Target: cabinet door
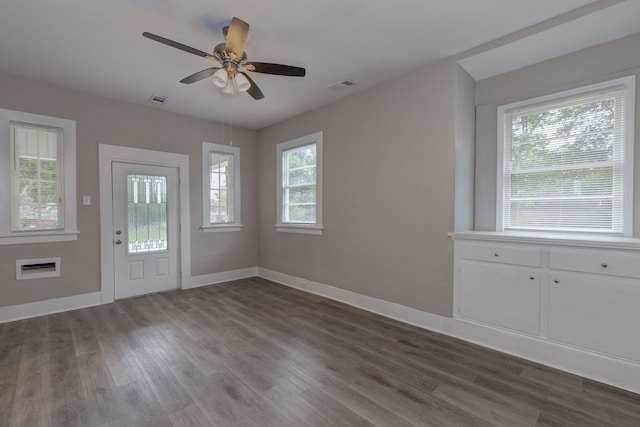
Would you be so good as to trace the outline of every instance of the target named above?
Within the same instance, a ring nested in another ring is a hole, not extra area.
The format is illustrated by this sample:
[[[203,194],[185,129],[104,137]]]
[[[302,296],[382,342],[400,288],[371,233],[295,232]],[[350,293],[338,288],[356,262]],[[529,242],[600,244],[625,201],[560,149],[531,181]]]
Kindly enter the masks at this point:
[[[459,281],[460,291],[458,297],[458,314],[463,317],[532,334],[539,334],[540,288],[539,269],[493,263],[487,263],[461,260],[459,264]]]
[[[640,325],[640,282],[636,279],[626,279],[607,276],[552,271],[550,275],[549,314],[549,337],[555,340],[612,355],[640,361],[640,342],[638,329]]]

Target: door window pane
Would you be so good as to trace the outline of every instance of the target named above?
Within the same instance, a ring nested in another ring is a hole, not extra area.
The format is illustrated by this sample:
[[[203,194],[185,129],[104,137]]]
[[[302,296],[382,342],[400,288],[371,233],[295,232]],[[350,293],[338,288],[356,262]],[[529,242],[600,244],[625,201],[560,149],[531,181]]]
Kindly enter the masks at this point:
[[[128,202],[127,207],[128,229],[128,253],[143,253],[168,250],[167,233],[167,176],[158,176],[133,174],[127,176],[127,186]]]

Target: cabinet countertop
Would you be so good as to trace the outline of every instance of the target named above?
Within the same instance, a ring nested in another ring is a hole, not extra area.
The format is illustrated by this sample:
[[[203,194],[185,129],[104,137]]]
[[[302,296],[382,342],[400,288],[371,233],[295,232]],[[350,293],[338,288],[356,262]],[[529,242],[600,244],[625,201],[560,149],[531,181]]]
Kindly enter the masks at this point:
[[[636,237],[619,237],[613,236],[548,233],[516,232],[465,231],[449,233],[450,237],[455,240],[471,240],[499,242],[544,245],[554,245],[588,247],[599,249],[619,249],[640,251],[640,238]]]

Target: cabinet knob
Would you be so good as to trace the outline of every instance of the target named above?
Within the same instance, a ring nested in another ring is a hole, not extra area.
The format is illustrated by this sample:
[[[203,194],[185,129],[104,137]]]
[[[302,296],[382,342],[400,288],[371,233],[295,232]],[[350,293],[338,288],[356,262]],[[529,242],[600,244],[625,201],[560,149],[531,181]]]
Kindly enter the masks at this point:
[[[499,257],[499,253],[497,252],[495,252],[494,255],[494,257]]]
[[[558,279],[554,279],[554,283],[559,284],[559,280]]]
[[[534,280],[535,278],[533,275],[529,277],[531,279],[529,280]]]
[[[608,266],[608,264],[607,263],[603,263],[600,265],[604,268],[607,268]]]

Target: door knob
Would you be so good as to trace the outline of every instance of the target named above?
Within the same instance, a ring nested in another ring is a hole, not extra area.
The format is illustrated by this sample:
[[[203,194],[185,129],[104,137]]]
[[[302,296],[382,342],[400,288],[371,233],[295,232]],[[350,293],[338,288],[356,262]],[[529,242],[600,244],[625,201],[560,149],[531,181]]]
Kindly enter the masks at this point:
[[[122,233],[121,230],[116,230],[115,233],[116,235],[120,235]]]
[[[119,245],[123,242],[119,239],[115,241],[116,246],[117,245]]]

